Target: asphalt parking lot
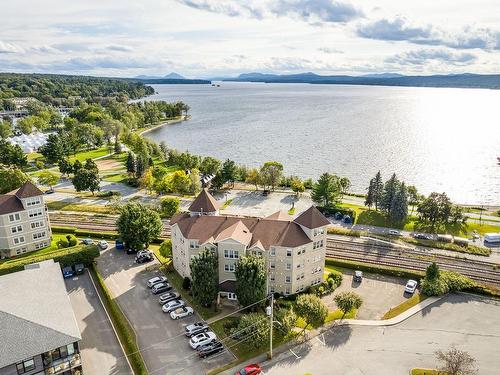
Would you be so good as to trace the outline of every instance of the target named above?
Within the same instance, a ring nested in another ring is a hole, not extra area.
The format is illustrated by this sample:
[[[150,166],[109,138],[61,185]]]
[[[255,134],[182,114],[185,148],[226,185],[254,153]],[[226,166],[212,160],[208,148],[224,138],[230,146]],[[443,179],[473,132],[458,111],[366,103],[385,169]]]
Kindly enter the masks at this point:
[[[132,373],[109,320],[93,286],[87,271],[84,274],[70,279],[65,279],[66,286],[82,337],[80,345],[83,366],[85,373],[99,375],[120,374],[132,374]]]
[[[357,319],[380,319],[389,309],[398,305],[412,296],[404,293],[404,288],[407,281],[406,279],[381,275],[377,274],[363,273],[363,279],[361,283],[353,282],[353,272],[349,270],[344,270],[342,285],[334,291],[331,295],[325,297],[324,301],[330,309],[335,309],[336,305],[333,299],[336,294],[345,291],[351,291],[357,293],[363,300],[363,304],[358,311]]]
[[[137,334],[139,347],[150,374],[204,374],[210,369],[218,367],[235,358],[227,351],[204,360],[199,359],[196,352],[190,348],[188,340],[184,335],[184,327],[202,319],[196,314],[174,322],[168,314],[163,313],[158,302],[158,296],[153,296],[150,290],[146,285],[147,280],[162,273],[156,270],[158,266],[157,261],[139,265],[134,262],[134,256],[111,248],[102,252],[97,261],[97,266],[107,285],[131,323]]]

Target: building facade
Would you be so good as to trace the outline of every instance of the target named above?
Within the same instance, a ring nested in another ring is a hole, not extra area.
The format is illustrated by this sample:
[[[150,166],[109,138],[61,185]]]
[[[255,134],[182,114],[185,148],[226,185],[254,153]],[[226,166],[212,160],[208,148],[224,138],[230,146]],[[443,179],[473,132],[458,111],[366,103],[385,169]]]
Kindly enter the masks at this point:
[[[266,264],[268,291],[287,295],[300,292],[311,286],[322,282],[324,269],[326,242],[326,228],[330,223],[316,208],[312,206],[292,220],[285,214],[278,212],[266,218],[250,218],[219,215],[217,201],[204,189],[190,207],[189,212],[174,216],[171,221],[173,265],[182,277],[190,277],[190,259],[206,249],[217,253],[219,268],[220,295],[229,299],[236,299],[235,290],[235,266],[241,256],[254,255],[264,258]]]
[[[0,257],[4,258],[13,256],[40,249],[49,246],[51,241],[51,232],[49,219],[47,209],[44,203],[44,199],[43,192],[30,182],[27,182],[18,189],[0,196]]]
[[[0,351],[0,375],[83,375],[79,343],[81,336],[61,272],[60,265],[49,260],[36,264],[26,265],[25,270],[5,275],[0,277],[0,287],[2,294],[0,301]]]

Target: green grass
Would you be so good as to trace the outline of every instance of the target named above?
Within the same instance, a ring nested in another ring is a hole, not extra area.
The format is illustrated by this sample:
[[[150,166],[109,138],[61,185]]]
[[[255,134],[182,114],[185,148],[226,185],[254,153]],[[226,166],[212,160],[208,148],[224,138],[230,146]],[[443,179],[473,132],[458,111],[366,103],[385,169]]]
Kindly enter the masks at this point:
[[[0,260],[0,265],[5,264],[9,264],[18,262],[19,260],[34,257],[55,253],[57,253],[64,249],[58,249],[57,243],[61,237],[66,236],[63,234],[53,234],[50,246],[41,249],[26,253],[22,254],[6,259]]]
[[[62,201],[56,201],[54,202],[47,202],[47,206],[49,210],[62,211],[88,212],[100,213],[105,214],[113,214],[113,209],[107,206],[99,205],[78,204]]]
[[[103,176],[102,179],[103,181],[121,183],[125,183],[127,182],[129,178],[127,173],[115,173],[117,174],[112,174]]]
[[[37,152],[35,152],[27,154],[27,158],[28,162],[34,161],[39,158],[43,158],[43,156],[42,154]]]
[[[325,322],[326,323],[336,320],[343,319],[355,319],[357,315],[357,309],[354,309],[349,312],[343,317],[343,313],[341,310],[337,309],[336,310],[329,312],[328,316],[326,317]]]
[[[427,369],[415,368],[411,370],[410,375],[447,375],[443,372],[441,372],[437,370],[431,369]]]
[[[220,208],[220,210],[224,210],[226,208],[232,203],[233,199],[230,199],[226,201],[225,202]]]
[[[164,265],[168,266],[172,263],[172,259],[170,258],[163,257],[160,253],[159,248],[160,250],[160,245],[156,244],[150,244],[149,247],[150,250],[153,251],[154,254],[163,266]]]
[[[356,237],[367,234],[367,232],[356,230],[349,229],[342,227],[338,227],[336,226],[334,227],[331,226],[327,228],[327,233],[330,234],[344,235]]]
[[[289,209],[288,212],[289,215],[294,215],[296,210],[295,211],[295,207],[293,207]]]
[[[214,308],[212,307],[209,308],[202,306],[194,301],[192,296],[187,291],[182,288],[182,284],[183,278],[174,270],[170,270],[166,275],[169,281],[180,294],[183,300],[184,300],[198,312],[203,319],[206,320],[218,314],[218,311],[214,311]]]
[[[101,296],[106,309],[110,316],[114,326],[118,334],[121,343],[133,369],[135,375],[147,375],[148,372],[137,343],[135,332],[116,301],[113,298],[109,290],[108,290],[102,277],[97,270],[94,264],[90,270],[93,279],[96,280],[96,285],[98,292]]]
[[[413,295],[413,296],[402,303],[393,308],[392,308],[384,314],[384,316],[380,319],[385,320],[390,319],[397,316],[418,304],[428,298],[426,295],[418,293],[420,294],[418,294]]]
[[[77,160],[81,162],[83,162],[90,158],[91,159],[93,159],[104,156],[110,153],[108,147],[106,146],[102,146],[102,147],[92,150],[82,151],[73,156],[70,156],[69,161],[73,163]]]

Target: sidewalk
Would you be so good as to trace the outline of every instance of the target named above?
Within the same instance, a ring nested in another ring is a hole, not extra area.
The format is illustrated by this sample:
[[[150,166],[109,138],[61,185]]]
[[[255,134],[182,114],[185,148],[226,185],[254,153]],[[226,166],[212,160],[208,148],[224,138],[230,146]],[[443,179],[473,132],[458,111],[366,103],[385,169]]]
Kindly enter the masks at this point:
[[[274,356],[282,353],[294,347],[302,344],[313,339],[319,335],[334,327],[339,326],[351,325],[352,326],[392,326],[402,322],[421,311],[427,307],[439,301],[447,295],[442,296],[435,297],[430,297],[395,317],[387,320],[358,320],[354,319],[338,320],[312,331],[306,332],[305,339],[298,342],[293,341],[288,343],[273,350],[273,354]],[[262,364],[268,360],[267,353],[263,353],[263,354],[237,365],[230,369],[220,372],[221,375],[232,375],[238,372],[240,369],[249,364],[258,363]]]

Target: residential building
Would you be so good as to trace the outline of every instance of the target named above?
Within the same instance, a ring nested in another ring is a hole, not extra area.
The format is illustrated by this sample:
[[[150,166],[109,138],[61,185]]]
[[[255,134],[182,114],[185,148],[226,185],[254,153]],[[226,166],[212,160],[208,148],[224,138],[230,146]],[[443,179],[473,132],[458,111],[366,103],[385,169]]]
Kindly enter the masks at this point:
[[[49,246],[51,241],[51,231],[47,209],[44,203],[44,197],[43,192],[30,182],[26,182],[23,186],[6,194],[0,195],[0,258],[9,257],[40,249]]]
[[[62,275],[60,266],[52,260],[29,265],[22,271],[0,276],[0,289],[2,293],[0,300],[0,375],[32,375],[36,374],[53,375],[82,375],[82,369],[79,344],[81,336]]]
[[[204,189],[189,208],[189,212],[176,215],[171,219],[173,264],[181,276],[190,277],[190,259],[206,249],[217,253],[219,267],[220,295],[229,299],[236,299],[235,274],[235,265],[240,257],[251,254],[264,258],[267,269],[268,292],[277,292],[287,295],[301,292],[310,286],[318,284],[322,281],[324,269],[326,242],[326,228],[330,223],[313,205],[292,220],[288,215],[278,212],[266,218],[253,218],[219,215],[217,201]]]

